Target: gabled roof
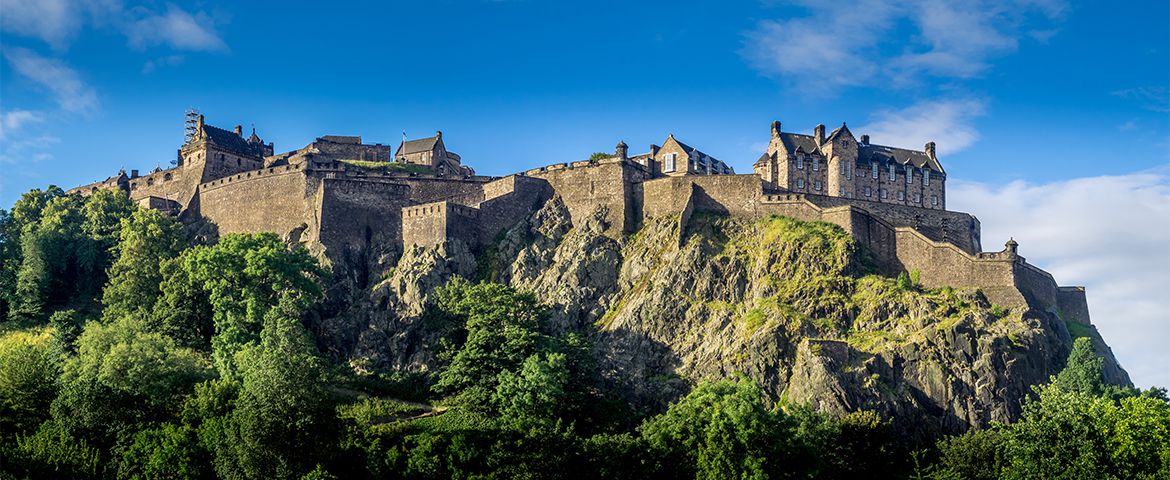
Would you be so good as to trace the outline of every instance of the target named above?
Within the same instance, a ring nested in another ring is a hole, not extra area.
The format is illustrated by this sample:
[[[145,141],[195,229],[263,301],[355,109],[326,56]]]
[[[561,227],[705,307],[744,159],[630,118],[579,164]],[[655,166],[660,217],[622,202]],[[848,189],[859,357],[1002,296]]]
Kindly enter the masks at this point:
[[[248,142],[234,132],[222,129],[209,125],[204,125],[203,130],[208,140],[214,145],[220,148],[237,153],[254,156],[256,156],[260,154],[254,146],[248,144]]]
[[[839,127],[831,132],[827,138],[826,136],[826,142],[830,142],[840,136],[844,136],[848,135],[852,139],[853,135],[847,127],[845,123],[842,123],[841,127]]]
[[[781,132],[780,138],[788,152],[794,153],[798,152],[807,153],[821,153],[814,136],[794,133]]]
[[[679,147],[691,157],[698,157],[695,159],[707,158],[714,162],[717,162],[725,167],[728,167],[725,163],[712,156],[687,145],[673,137],[673,134],[669,134],[668,140],[672,140],[679,145]]]
[[[401,143],[396,155],[401,154],[411,154],[433,150],[441,137],[437,135],[436,136],[420,139],[406,141]]]
[[[858,161],[867,163],[873,161],[885,162],[892,161],[899,165],[909,164],[918,168],[928,168],[933,171],[944,172],[939,162],[935,159],[930,158],[926,152],[873,144],[859,144]]]

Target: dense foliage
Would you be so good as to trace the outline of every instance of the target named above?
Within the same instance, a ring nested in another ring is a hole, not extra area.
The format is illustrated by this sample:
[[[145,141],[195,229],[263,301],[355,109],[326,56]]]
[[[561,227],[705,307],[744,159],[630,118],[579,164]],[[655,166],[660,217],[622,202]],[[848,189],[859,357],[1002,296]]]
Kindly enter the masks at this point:
[[[385,372],[361,375],[322,356],[307,325],[323,295],[324,272],[304,249],[289,248],[273,234],[226,235],[213,245],[189,246],[181,223],[157,212],[136,209],[123,197],[103,191],[82,199],[53,188],[27,193],[9,212],[0,211],[0,474],[0,478],[693,478],[715,479],[816,478],[1170,478],[1170,406],[1162,390],[1143,392],[1103,384],[1100,361],[1089,338],[1077,339],[1066,369],[1026,403],[1022,420],[943,439],[934,447],[904,444],[881,416],[866,410],[839,416],[820,415],[803,406],[771,403],[752,380],[739,376],[698,385],[666,410],[653,416],[633,411],[606,393],[586,331],[552,334],[542,306],[534,296],[503,285],[455,279],[432,293],[423,319],[439,339],[436,369],[425,375]],[[797,289],[794,298],[816,293]]]

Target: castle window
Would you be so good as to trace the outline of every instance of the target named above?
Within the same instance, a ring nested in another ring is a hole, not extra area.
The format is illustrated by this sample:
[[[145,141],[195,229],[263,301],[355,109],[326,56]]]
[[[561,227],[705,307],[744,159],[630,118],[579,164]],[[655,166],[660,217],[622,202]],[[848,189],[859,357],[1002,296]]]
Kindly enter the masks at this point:
[[[797,179],[796,182],[796,188],[802,190],[805,188],[805,184],[804,179]]]
[[[906,168],[906,181],[907,185],[912,184],[913,178],[913,167],[907,163]]]
[[[147,184],[147,186],[153,186],[154,184],[154,178],[148,178],[146,182]]]
[[[663,160],[663,172],[674,172],[676,168],[676,153],[671,153],[669,154],[665,154]]]
[[[881,189],[880,190],[880,198],[883,199],[887,199],[888,197],[888,190],[883,188]]]
[[[864,188],[864,196],[867,197],[867,198],[872,196],[872,192],[871,187],[867,186],[865,187]]]
[[[822,189],[822,182],[818,180],[814,182],[814,189],[817,191],[821,191]]]
[[[164,181],[168,181],[172,180],[172,174],[170,173],[166,173],[164,176]]]
[[[889,180],[894,182],[895,178],[895,165],[892,161],[889,166]]]
[[[879,177],[879,172],[877,162],[871,162],[871,166],[872,178],[874,179],[878,179]]]
[[[799,156],[796,160],[796,166],[798,170],[803,170],[804,168],[804,160],[803,156]]]
[[[897,192],[897,199],[900,201],[904,201],[905,199],[905,192],[900,190],[900,191]]]
[[[931,200],[932,205],[938,206],[937,205],[939,204],[939,200],[937,195],[932,195]]]
[[[846,195],[846,191],[844,186],[841,186],[839,189],[839,196],[845,197]]]
[[[930,182],[930,170],[928,169],[924,169],[923,172],[923,185],[925,186],[929,186]]]
[[[820,166],[819,159],[818,157],[813,157],[812,160],[812,166],[813,171],[818,171],[820,170]]]
[[[847,169],[847,163],[845,162],[841,162],[840,169],[841,176],[842,175],[846,175]]]
[[[921,194],[919,193],[914,193],[913,198],[914,203],[921,203]]]

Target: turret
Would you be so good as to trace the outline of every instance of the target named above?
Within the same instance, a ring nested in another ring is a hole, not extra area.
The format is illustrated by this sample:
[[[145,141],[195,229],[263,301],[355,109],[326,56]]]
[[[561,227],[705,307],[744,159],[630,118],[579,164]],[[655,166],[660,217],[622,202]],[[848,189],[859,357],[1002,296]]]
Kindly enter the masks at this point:
[[[619,141],[615,149],[615,153],[617,157],[623,160],[628,159],[628,148],[627,144],[623,141]]]

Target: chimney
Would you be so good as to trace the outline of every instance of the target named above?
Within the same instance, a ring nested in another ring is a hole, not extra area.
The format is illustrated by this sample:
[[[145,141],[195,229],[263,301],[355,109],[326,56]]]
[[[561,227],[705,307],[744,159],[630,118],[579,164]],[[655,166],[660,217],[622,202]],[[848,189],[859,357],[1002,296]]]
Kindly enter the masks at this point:
[[[242,138],[242,134],[243,130],[241,125],[236,125],[234,129],[234,131],[237,135],[238,136]]]
[[[616,147],[615,153],[617,157],[623,160],[628,159],[628,146],[623,141],[619,141]]]
[[[196,136],[199,137],[203,136],[205,122],[204,115],[199,114],[197,118],[197,129]]]
[[[135,178],[139,177],[139,170],[136,169],[132,169],[130,174],[130,178]]]
[[[870,141],[870,139],[869,135],[865,134],[861,135],[860,140],[861,144],[865,145],[869,145]]]
[[[778,138],[781,132],[781,122],[778,120],[772,122],[771,127],[771,137],[774,139]]]
[[[935,142],[932,141],[925,143],[924,150],[928,157],[933,160],[937,160],[935,149],[936,147]]]
[[[818,124],[814,129],[814,134],[816,142],[818,146],[823,144],[825,140],[825,126],[822,124]]]
[[[440,131],[436,131],[436,137],[440,139],[441,139],[442,135],[442,132]]]
[[[658,152],[660,147],[654,144],[651,144],[649,154],[650,154],[650,158],[656,158]]]

